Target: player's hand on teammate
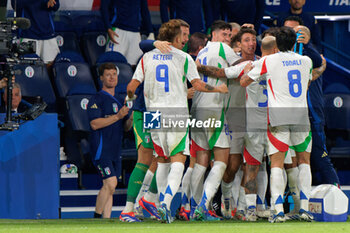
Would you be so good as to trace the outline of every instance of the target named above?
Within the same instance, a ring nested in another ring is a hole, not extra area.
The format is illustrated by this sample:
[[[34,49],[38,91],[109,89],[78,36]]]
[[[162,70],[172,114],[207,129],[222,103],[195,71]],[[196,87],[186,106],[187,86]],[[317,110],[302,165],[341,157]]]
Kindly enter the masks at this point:
[[[228,88],[226,84],[222,84],[219,86],[217,86],[217,90],[221,93],[228,93]]]
[[[252,62],[248,62],[244,68],[244,74],[248,73],[248,72],[254,68],[254,64],[253,66]]]
[[[47,3],[47,8],[54,7],[54,6],[56,3],[56,1],[54,0],[49,0]]]
[[[323,66],[325,71],[327,64],[327,62],[323,55],[322,54],[320,55],[322,59],[322,68]]]
[[[171,46],[170,48],[171,43],[167,41],[162,41],[156,40],[153,44],[155,47],[161,51],[161,53],[167,53],[171,52]]]
[[[195,89],[192,87],[193,88],[189,88],[188,91],[187,95],[187,99],[192,99],[195,93]]]
[[[197,66],[197,68],[201,66],[201,64],[199,60],[197,59],[196,58],[195,63]]]
[[[114,29],[109,28],[107,32],[110,39],[113,43],[118,44],[119,44],[116,40],[117,37],[118,39],[119,35],[114,31],[112,30]]]

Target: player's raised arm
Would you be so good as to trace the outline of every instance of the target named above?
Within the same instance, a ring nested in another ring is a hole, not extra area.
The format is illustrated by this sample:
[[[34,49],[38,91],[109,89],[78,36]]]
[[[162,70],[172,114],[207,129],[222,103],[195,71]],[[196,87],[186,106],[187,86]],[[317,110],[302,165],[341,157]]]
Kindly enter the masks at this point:
[[[206,83],[199,79],[193,79],[191,82],[192,86],[194,87],[196,91],[205,92],[215,92],[224,93],[228,93],[228,89],[226,85],[225,84],[219,85],[221,86],[214,87],[210,85],[206,84]]]

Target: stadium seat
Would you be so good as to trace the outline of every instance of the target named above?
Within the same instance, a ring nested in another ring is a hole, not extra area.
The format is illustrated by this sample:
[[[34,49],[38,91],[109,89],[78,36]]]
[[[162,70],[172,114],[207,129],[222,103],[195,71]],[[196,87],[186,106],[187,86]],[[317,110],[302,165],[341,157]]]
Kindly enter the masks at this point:
[[[91,13],[87,14],[82,14],[74,16],[73,17],[73,24],[72,24],[74,29],[78,34],[80,36],[88,32],[94,32],[105,31],[104,24],[104,23],[101,16],[100,15],[98,10],[96,14]]]
[[[97,59],[101,54],[105,52],[105,48],[107,40],[107,37],[105,32],[88,32],[83,34],[81,38],[83,54],[90,66],[96,65],[95,64]]]
[[[70,12],[66,11],[59,11],[55,13],[54,19],[54,23],[55,31],[58,32],[72,32],[74,31],[72,17]]]
[[[122,63],[128,63],[127,60],[124,55],[118,52],[110,51],[102,54],[97,58],[96,63],[97,64],[101,64],[106,62],[110,62],[115,63],[115,62]]]
[[[95,85],[91,74],[89,66],[85,63],[77,62],[56,62],[53,69],[54,71],[54,81],[57,89],[58,95],[61,99],[69,95],[80,94],[94,94],[96,91]]]
[[[74,131],[78,131],[89,132],[90,130],[90,126],[87,113],[87,107],[89,100],[90,99],[92,95],[72,95],[66,97],[66,101],[67,111],[69,119],[71,126]]]
[[[68,51],[72,51],[76,52],[80,54],[81,52],[80,53],[79,41],[77,36],[75,32],[58,32],[56,37],[60,52]]]
[[[85,61],[81,54],[78,53],[73,51],[65,51],[58,54],[55,59],[55,63],[64,62],[74,62],[85,63]]]
[[[27,97],[32,97],[41,96],[43,100],[49,105],[46,109],[46,112],[56,112],[57,109],[56,104],[56,99],[45,64],[27,65],[29,64],[19,64],[21,65],[16,65],[15,69],[20,70],[22,74],[16,75],[16,82],[20,84],[22,96]]]
[[[331,157],[335,157],[339,158],[344,157],[350,157],[350,94],[344,94],[339,93],[335,94],[328,94],[324,96],[325,104],[325,115],[327,131],[327,135],[329,139],[333,141],[332,146],[329,153]]]

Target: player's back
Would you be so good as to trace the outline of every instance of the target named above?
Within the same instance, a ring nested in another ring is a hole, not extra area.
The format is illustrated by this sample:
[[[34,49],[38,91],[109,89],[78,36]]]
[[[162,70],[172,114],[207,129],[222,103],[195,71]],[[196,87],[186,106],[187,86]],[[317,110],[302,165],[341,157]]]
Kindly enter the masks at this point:
[[[268,102],[271,125],[296,124],[305,124],[308,120],[307,113],[308,115],[307,106],[307,92],[308,84],[312,77],[312,62],[310,58],[291,52],[281,52],[267,56],[262,66],[262,73],[266,71],[267,73],[268,97],[269,95]]]
[[[211,42],[209,41],[207,45],[198,53],[197,60],[199,60],[201,64],[206,65],[213,66],[221,68],[225,68],[234,63],[234,62],[240,58],[232,51],[234,50],[224,43],[220,42]],[[225,94],[219,93],[212,93],[196,92],[193,98],[193,103],[192,107],[205,107],[222,108],[224,104]],[[208,76],[200,74],[202,80],[209,85],[214,86],[219,86],[224,83],[226,84],[226,80]]]
[[[193,59],[187,54],[173,47],[172,48],[172,52],[163,55],[157,48],[145,54],[141,61],[143,64],[145,79],[144,88],[145,102],[147,108],[154,107],[187,107],[187,88],[186,77],[199,77],[198,73],[197,73]]]

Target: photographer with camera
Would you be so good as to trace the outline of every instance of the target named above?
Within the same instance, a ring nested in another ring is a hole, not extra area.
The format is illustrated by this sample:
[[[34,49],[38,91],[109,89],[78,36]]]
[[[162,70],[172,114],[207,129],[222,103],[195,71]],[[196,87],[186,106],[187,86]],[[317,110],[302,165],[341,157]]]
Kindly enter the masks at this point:
[[[17,15],[18,16],[24,17],[29,19],[31,23],[31,27],[25,30],[21,30],[19,33],[19,37],[21,38],[21,42],[32,41],[34,40],[36,44],[36,53],[44,62],[46,64],[50,65],[54,60],[56,56],[60,51],[56,40],[56,36],[53,25],[52,12],[57,11],[60,5],[59,0],[16,0],[11,0],[11,4]]]

